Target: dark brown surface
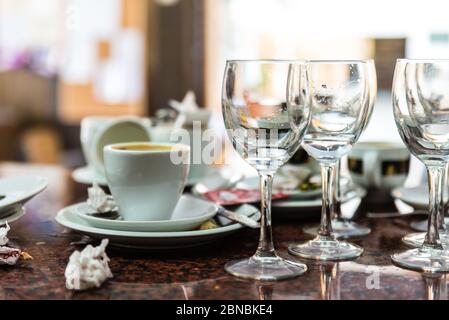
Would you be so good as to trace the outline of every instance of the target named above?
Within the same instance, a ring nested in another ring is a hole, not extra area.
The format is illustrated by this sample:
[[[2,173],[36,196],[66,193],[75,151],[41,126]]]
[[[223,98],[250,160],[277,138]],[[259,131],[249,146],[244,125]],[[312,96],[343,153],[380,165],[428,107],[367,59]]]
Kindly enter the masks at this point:
[[[357,260],[335,264],[320,265],[306,260],[310,270],[304,275],[295,279],[274,283],[265,283],[238,279],[226,274],[223,267],[226,261],[251,255],[257,246],[258,230],[243,230],[224,241],[200,248],[162,253],[122,251],[109,247],[110,267],[115,277],[99,289],[78,294],[65,289],[64,271],[70,254],[73,250],[82,248],[87,239],[65,230],[52,220],[57,210],[80,199],[86,189],[72,182],[69,174],[63,169],[55,167],[37,167],[10,165],[2,165],[0,169],[0,176],[36,173],[50,178],[50,187],[27,205],[27,215],[21,220],[12,224],[11,239],[34,257],[33,261],[22,261],[16,267],[0,267],[0,299],[330,299],[410,299],[447,298],[446,277],[425,278],[419,273],[401,269],[391,265],[389,254],[406,248],[399,243],[401,237],[411,231],[407,219],[369,220],[360,220],[373,228],[373,233],[357,243],[365,248],[365,254]],[[281,255],[287,256],[286,247],[292,242],[309,239],[301,231],[303,224],[299,222],[274,222],[274,239]]]

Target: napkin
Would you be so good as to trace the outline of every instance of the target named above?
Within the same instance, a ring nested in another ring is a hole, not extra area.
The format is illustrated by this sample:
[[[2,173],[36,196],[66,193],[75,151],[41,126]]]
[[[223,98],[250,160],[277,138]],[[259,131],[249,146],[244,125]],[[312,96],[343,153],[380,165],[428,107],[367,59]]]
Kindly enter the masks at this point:
[[[112,278],[113,276],[108,264],[110,260],[105,251],[109,241],[108,239],[103,239],[99,247],[95,247],[88,245],[82,252],[74,251],[70,257],[69,262],[65,270],[66,284],[67,289],[72,290],[85,290],[97,287],[98,289],[108,278]]]
[[[174,100],[169,100],[168,104],[179,113],[178,114],[174,126],[175,128],[192,127],[195,121],[200,122],[202,127],[206,126],[209,120],[210,116],[210,112],[199,107],[196,101],[196,97],[194,91],[190,90],[181,102]]]
[[[9,222],[6,222],[6,226],[1,228],[0,229],[0,246],[4,246],[8,244],[9,240],[7,237],[8,232],[10,231],[10,227],[8,223]]]
[[[9,242],[7,235],[11,228],[6,221],[6,226],[1,228],[0,229],[0,265],[7,265],[11,266],[16,265],[18,261],[21,257],[25,260],[32,260],[33,258],[27,253],[19,249],[6,246]]]
[[[117,210],[117,206],[112,196],[106,194],[102,188],[98,186],[95,182],[92,187],[88,188],[88,194],[87,205],[96,213],[103,213],[115,211]]]

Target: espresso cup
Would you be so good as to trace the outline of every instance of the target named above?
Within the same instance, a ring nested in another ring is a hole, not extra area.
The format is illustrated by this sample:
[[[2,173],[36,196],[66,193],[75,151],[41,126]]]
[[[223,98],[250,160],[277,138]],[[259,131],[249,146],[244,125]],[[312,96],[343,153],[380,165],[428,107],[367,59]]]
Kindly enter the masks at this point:
[[[83,152],[88,166],[99,175],[105,175],[104,168],[103,152],[104,146],[109,144],[140,141],[143,142],[150,142],[151,121],[147,118],[141,118],[132,116],[114,117],[91,116],[83,119],[81,123],[81,133],[80,137]]]
[[[389,190],[396,187],[402,186],[407,178],[410,164],[410,154],[406,147],[401,143],[387,142],[361,142],[354,146],[348,158],[348,167],[352,180],[359,185],[368,188],[383,190]]]
[[[104,158],[106,177],[112,194],[118,206],[120,214],[125,221],[151,221],[170,220],[174,210],[184,189],[189,171],[189,160],[190,148],[184,145],[163,143],[142,143],[125,143],[109,145],[104,148]]]

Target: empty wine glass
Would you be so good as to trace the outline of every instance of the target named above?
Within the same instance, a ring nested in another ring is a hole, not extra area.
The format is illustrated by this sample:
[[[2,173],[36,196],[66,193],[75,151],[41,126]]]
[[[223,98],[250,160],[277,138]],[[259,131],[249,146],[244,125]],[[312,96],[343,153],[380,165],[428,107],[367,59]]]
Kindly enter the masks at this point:
[[[332,228],[331,222],[335,211],[336,187],[336,168],[338,160],[349,153],[353,145],[359,138],[369,118],[370,106],[370,72],[369,63],[363,59],[353,61],[313,61],[309,63],[309,78],[311,82],[311,107],[312,119],[304,138],[303,147],[308,153],[320,163],[322,176],[323,200],[321,222],[316,238],[303,244],[296,244],[289,247],[289,253],[302,257],[319,260],[344,260],[358,257],[363,253],[363,249],[356,245],[337,240]]]
[[[257,170],[260,177],[261,201],[261,208],[262,214],[259,246],[256,252],[252,257],[227,263],[225,267],[226,271],[238,277],[260,280],[277,280],[294,277],[303,274],[307,269],[306,265],[281,258],[276,253],[272,240],[271,205],[272,184],[275,173],[283,164],[287,162],[300,146],[306,129],[310,121],[309,102],[309,82],[307,76],[307,63],[298,61],[252,60],[240,61],[227,61],[224,78],[222,104],[223,108],[223,115],[227,131],[234,148],[240,155],[244,159]],[[295,74],[294,81],[287,86],[289,74]]]
[[[442,189],[445,167],[449,160],[449,60],[416,60],[398,59],[396,66],[393,87],[393,101],[395,120],[402,139],[409,149],[427,168],[429,183],[429,216],[427,233],[424,237],[422,247],[392,255],[392,261],[399,266],[420,271],[435,272],[449,272],[449,253],[443,249],[439,234],[439,217],[444,215],[444,210],[442,196]]]
[[[332,221],[332,228],[335,236],[340,239],[358,238],[370,234],[371,230],[369,227],[363,226],[353,221],[344,218],[341,209],[341,204],[344,198],[344,190],[342,190],[341,179],[341,162],[339,158],[336,165],[336,189],[334,203],[335,203],[334,210],[335,210]],[[371,117],[377,94],[377,80],[375,64],[374,60],[371,59],[366,61],[368,69],[369,75],[368,79],[370,88],[369,94],[369,98],[367,101],[369,110],[366,114],[367,118],[364,122],[364,126],[363,130],[365,129]],[[317,226],[303,228],[305,232],[312,235],[316,235],[318,230]]]

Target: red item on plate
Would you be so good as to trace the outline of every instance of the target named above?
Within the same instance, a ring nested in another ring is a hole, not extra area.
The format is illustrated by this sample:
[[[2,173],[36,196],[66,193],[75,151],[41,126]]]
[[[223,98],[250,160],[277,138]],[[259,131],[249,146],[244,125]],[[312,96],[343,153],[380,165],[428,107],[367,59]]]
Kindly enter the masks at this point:
[[[257,189],[250,190],[246,189],[235,189],[220,189],[211,191],[203,194],[205,198],[219,205],[237,205],[246,203],[250,203],[259,202],[261,199],[260,195],[260,191]],[[272,194],[272,200],[275,200],[288,198],[288,195],[281,192],[276,192]]]

